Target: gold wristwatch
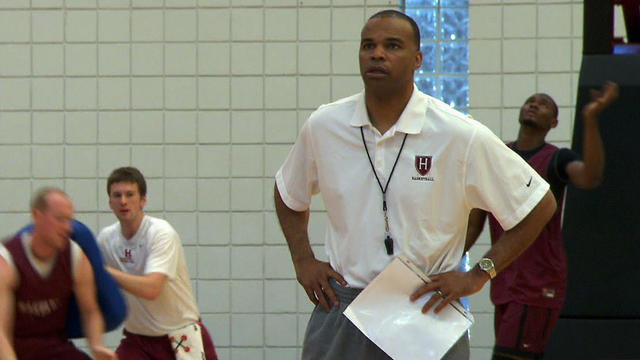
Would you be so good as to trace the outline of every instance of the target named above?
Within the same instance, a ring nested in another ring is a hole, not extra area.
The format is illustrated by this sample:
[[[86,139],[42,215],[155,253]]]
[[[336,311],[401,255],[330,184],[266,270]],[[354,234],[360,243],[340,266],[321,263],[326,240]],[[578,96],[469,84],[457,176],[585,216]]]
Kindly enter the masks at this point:
[[[489,274],[490,278],[492,279],[496,276],[496,272],[495,267],[493,261],[489,258],[482,258],[478,263],[479,268]]]

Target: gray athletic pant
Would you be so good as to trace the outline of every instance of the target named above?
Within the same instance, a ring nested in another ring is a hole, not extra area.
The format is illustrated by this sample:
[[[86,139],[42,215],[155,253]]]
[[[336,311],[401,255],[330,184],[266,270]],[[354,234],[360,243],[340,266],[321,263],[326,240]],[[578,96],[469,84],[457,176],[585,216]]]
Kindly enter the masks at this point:
[[[343,287],[331,279],[330,283],[340,303],[338,308],[333,307],[330,313],[326,313],[324,309],[318,305],[313,311],[306,330],[302,353],[302,360],[387,360],[392,359],[371,341],[343,315],[344,311],[362,289],[358,289]],[[468,336],[462,336],[460,340],[455,344],[443,358],[447,360],[468,360],[470,355]]]

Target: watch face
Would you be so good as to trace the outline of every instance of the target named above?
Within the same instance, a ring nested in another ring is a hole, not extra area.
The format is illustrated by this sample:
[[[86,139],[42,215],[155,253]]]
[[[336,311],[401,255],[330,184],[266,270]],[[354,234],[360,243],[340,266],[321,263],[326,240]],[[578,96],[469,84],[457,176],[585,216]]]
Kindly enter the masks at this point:
[[[482,258],[478,263],[480,269],[488,273],[491,279],[492,278],[493,279],[496,275],[496,273],[493,262],[491,259],[487,258]]]
[[[493,265],[491,260],[486,258],[482,258],[479,263],[480,267],[484,270],[487,270],[493,268]]]

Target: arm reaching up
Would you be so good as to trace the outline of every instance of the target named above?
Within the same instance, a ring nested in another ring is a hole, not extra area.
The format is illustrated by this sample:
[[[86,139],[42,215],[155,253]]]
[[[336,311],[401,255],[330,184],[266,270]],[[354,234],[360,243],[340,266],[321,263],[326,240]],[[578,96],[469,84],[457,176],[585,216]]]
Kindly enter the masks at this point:
[[[583,109],[583,120],[584,124],[583,143],[583,161],[577,160],[569,163],[566,167],[566,171],[572,183],[577,187],[583,189],[595,188],[601,182],[604,166],[605,156],[601,137],[598,125],[598,115],[605,109],[618,97],[618,85],[612,82],[607,82],[600,91],[591,89],[591,100]]]

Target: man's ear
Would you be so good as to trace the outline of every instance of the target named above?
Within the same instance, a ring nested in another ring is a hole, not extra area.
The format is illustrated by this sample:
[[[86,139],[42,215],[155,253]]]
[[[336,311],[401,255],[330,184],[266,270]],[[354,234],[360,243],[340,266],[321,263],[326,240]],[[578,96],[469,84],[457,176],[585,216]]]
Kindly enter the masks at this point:
[[[416,62],[414,67],[414,71],[419,69],[421,67],[423,59],[423,54],[419,49],[416,53],[416,57],[415,60]]]

